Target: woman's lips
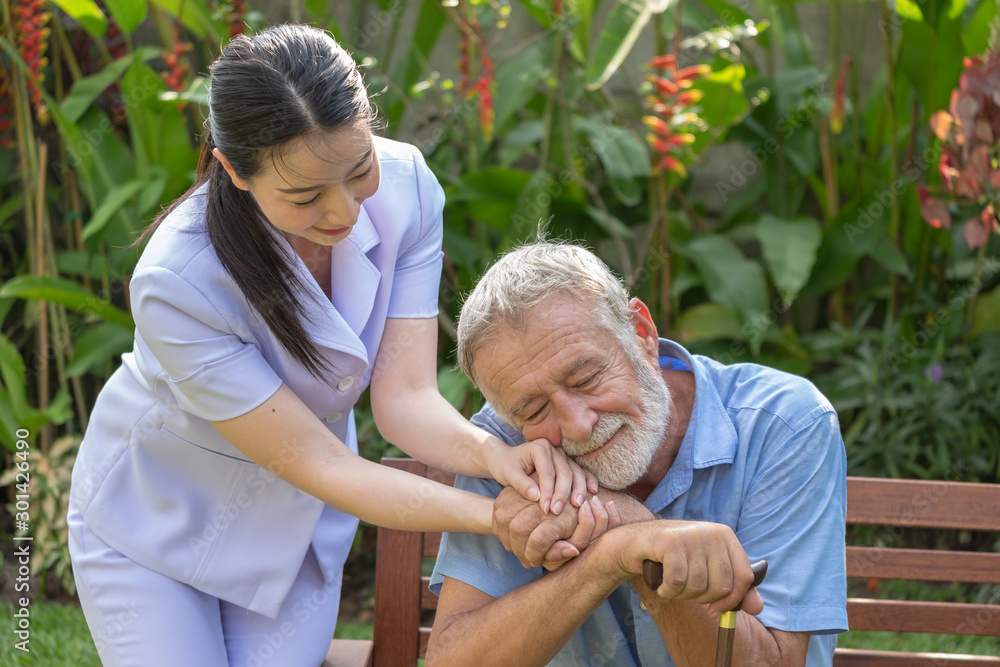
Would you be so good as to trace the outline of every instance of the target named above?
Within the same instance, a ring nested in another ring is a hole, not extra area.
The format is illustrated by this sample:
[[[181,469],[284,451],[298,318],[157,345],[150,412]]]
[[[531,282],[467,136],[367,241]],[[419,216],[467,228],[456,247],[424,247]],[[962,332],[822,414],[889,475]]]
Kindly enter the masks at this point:
[[[350,230],[350,227],[336,227],[338,228],[329,229],[313,228],[322,234],[329,236],[335,236],[341,234]]]

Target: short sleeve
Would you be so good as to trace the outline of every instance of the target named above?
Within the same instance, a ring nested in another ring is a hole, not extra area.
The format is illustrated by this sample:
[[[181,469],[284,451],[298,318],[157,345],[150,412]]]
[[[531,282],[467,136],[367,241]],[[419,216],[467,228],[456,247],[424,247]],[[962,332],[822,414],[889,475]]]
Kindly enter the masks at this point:
[[[445,533],[442,538],[436,564],[430,580],[430,589],[439,596],[444,577],[448,577],[470,585],[495,598],[499,598],[541,577],[543,573],[542,568],[525,569],[513,555],[506,551],[500,541],[492,535],[481,535],[469,533]],[[491,480],[458,476],[455,483],[456,487],[492,498],[496,497],[502,489],[499,483]]]
[[[278,390],[281,380],[265,359],[257,347],[234,333],[227,320],[201,291],[176,273],[160,267],[150,267],[137,272],[130,284],[131,301],[137,330],[137,349],[142,355],[151,354],[159,369],[158,378],[147,379],[164,381],[182,409],[208,421],[222,421],[242,415],[257,407]],[[150,367],[150,361],[145,359],[143,366]]]
[[[422,318],[435,317],[438,312],[438,303],[443,257],[443,211],[445,200],[443,189],[417,149],[412,148],[414,183],[408,186],[416,189],[419,222],[413,233],[404,238],[397,257],[387,316],[397,318]]]
[[[748,554],[766,554],[769,563],[768,574],[759,590],[766,606],[758,618],[764,625],[787,631],[810,631],[816,634],[843,632],[847,630],[845,541],[846,503],[846,458],[836,415],[831,409],[820,409],[820,414],[786,439],[779,438],[780,446],[771,446],[762,458],[743,503],[736,534]]]

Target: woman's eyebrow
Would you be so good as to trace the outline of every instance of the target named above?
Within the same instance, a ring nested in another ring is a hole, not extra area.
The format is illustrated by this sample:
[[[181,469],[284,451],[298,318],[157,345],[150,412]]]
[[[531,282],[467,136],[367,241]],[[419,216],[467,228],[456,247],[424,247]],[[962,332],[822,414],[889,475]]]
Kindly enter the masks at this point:
[[[326,188],[330,183],[321,183],[303,187],[283,188],[277,188],[279,192],[287,194],[300,194]],[[352,173],[358,169],[372,156],[373,150],[373,146],[369,146],[369,148],[361,158],[351,169],[348,173]]]

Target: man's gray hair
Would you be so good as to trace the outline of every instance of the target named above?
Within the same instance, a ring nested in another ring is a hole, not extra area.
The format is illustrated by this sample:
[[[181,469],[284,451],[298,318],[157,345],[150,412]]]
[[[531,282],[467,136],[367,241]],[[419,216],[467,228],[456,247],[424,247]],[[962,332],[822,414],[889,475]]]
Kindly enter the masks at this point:
[[[479,380],[474,373],[473,362],[476,351],[498,331],[505,327],[525,332],[534,315],[533,311],[545,298],[560,293],[593,308],[594,322],[607,328],[627,347],[634,332],[629,315],[629,296],[623,284],[598,257],[585,248],[572,244],[541,241],[514,249],[498,260],[483,276],[464,302],[457,329],[458,347],[458,361],[461,368],[478,386]]]

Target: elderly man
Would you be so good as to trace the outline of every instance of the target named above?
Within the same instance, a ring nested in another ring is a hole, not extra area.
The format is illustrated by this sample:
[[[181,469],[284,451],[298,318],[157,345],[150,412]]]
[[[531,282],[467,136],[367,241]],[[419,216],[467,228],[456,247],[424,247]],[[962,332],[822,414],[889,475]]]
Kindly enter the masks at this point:
[[[737,603],[749,586],[748,561],[769,560],[766,581],[748,596],[737,619],[735,665],[830,665],[838,631],[846,631],[845,518],[845,454],[835,411],[809,381],[755,364],[722,365],[659,337],[646,305],[631,298],[599,258],[577,246],[542,242],[517,249],[492,266],[466,301],[459,324],[459,363],[490,403],[473,420],[511,445],[540,437],[562,448],[596,476],[604,489],[578,512],[545,513],[490,480],[459,478],[459,486],[495,497],[495,524],[514,556],[494,537],[453,533],[445,537],[430,585],[440,596],[427,665],[605,665],[614,667],[713,664],[718,613]],[[645,557],[664,562],[664,585],[651,592],[638,575]],[[611,528],[560,568],[556,562],[577,552],[572,545],[552,540],[601,533],[611,520]],[[547,569],[522,567],[520,560],[539,564],[546,550]]]

